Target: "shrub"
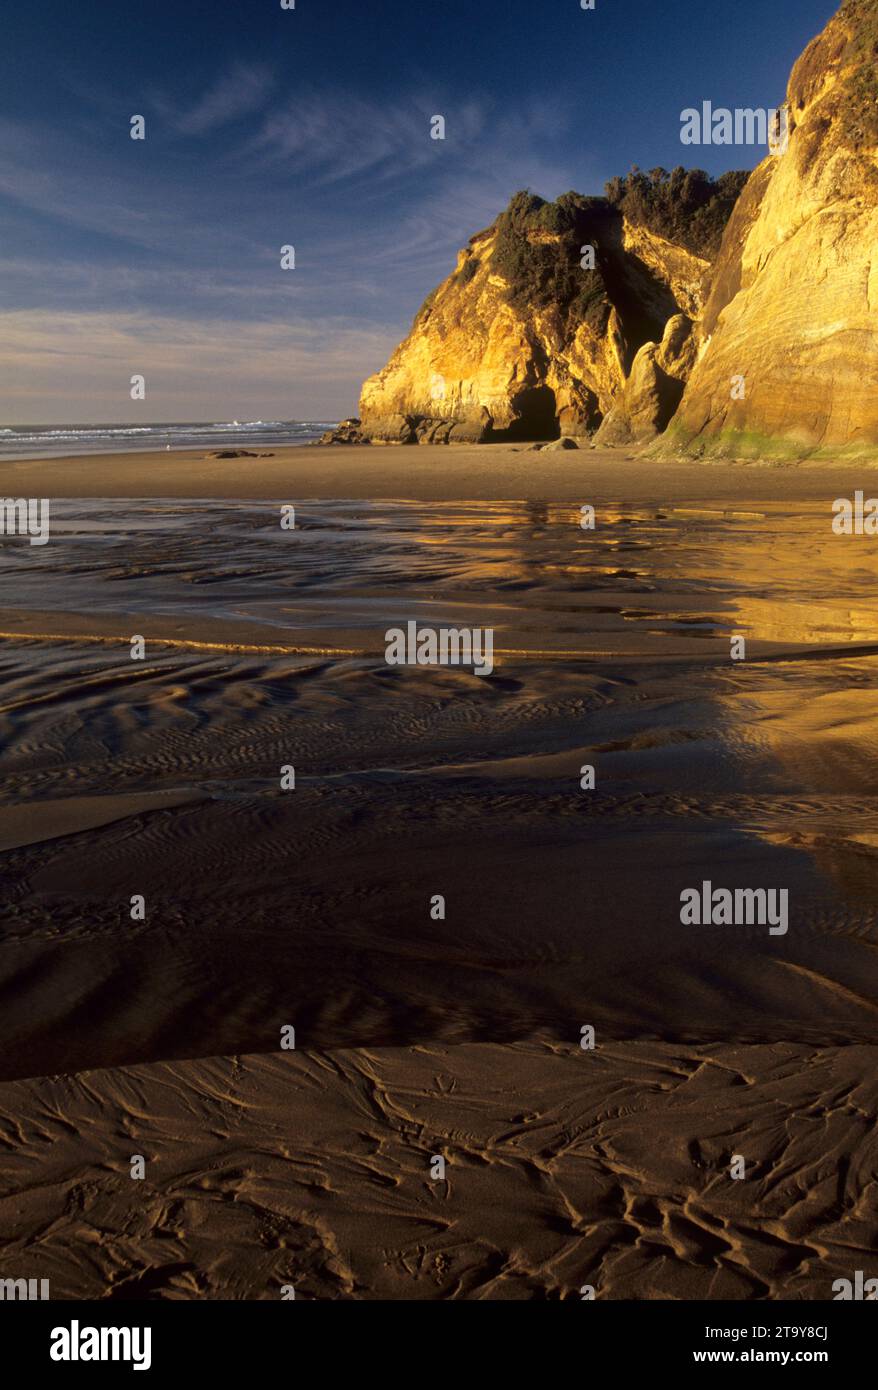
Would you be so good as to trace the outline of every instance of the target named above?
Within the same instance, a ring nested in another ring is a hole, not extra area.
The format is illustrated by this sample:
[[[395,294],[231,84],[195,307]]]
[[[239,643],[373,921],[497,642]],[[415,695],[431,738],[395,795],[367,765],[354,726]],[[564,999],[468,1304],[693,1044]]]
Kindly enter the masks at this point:
[[[718,250],[724,230],[736,202],[749,177],[749,171],[731,171],[714,180],[701,169],[687,170],[680,166],[670,172],[660,167],[645,173],[634,165],[627,177],[611,179],[605,186],[607,200],[634,224],[641,225],[707,259],[712,259]]]
[[[600,264],[600,231],[614,215],[604,199],[589,198],[570,192],[549,203],[526,190],[516,193],[497,222],[497,237],[493,260],[495,269],[507,282],[507,298],[520,308],[543,309],[554,306],[566,321],[586,319],[600,331],[611,308]],[[598,249],[597,268],[590,274],[583,271],[580,262],[580,246],[593,243]],[[559,240],[546,243],[531,239],[534,233],[549,233]]]

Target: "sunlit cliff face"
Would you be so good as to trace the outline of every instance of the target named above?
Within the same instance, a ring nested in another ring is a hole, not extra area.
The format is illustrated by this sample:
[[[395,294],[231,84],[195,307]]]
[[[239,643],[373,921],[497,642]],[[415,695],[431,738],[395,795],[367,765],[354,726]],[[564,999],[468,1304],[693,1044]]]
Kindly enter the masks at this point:
[[[394,422],[407,415],[476,423],[485,410],[493,421],[492,440],[549,439],[560,433],[583,436],[594,431],[620,396],[637,352],[646,342],[659,342],[669,320],[682,315],[688,333],[689,320],[702,306],[709,260],[627,220],[601,201],[578,199],[582,205],[563,236],[525,224],[510,242],[508,209],[492,227],[474,237],[459,257],[455,270],[426,298],[409,335],[381,370],[364,383],[358,411],[372,437],[394,438]],[[678,345],[665,364],[682,382],[691,364]],[[584,248],[598,256],[593,269],[579,265]],[[554,275],[551,290],[542,281]]]
[[[668,448],[684,447],[694,453],[754,458],[814,455],[831,459],[842,453],[878,459],[878,338],[875,315],[878,287],[874,250],[878,236],[878,24],[874,5],[850,0],[806,49],[793,69],[787,93],[791,134],[787,150],[759,165],[732,214],[714,270],[712,290],[697,330],[706,344],[663,444]],[[734,396],[729,383],[737,374],[745,378],[745,391]]]

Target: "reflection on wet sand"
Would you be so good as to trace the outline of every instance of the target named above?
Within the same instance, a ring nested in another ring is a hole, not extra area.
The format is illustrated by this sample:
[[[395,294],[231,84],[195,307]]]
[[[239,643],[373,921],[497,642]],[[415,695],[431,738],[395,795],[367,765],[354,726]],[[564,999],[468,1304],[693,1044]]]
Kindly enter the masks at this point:
[[[875,724],[870,706],[878,628],[874,557],[866,538],[837,538],[817,505],[750,504],[742,497],[732,507],[599,507],[594,532],[582,530],[578,507],[537,504],[316,502],[297,506],[297,530],[284,532],[272,503],[58,503],[50,546],[0,550],[0,573],[22,602],[0,612],[0,733],[3,739],[0,829],[7,906],[0,953],[4,1076],[57,1071],[57,1036],[64,1031],[67,1068],[275,1048],[279,1027],[294,1021],[303,1047],[576,1036],[587,1021],[614,1038],[834,1041],[874,1039],[878,996]],[[388,668],[382,657],[386,628],[408,622],[494,628],[495,673],[484,679],[457,668]],[[680,892],[708,880],[729,888],[787,888],[791,923],[782,939],[757,926],[690,926],[680,922]],[[146,660],[130,661],[131,634],[146,636]],[[437,892],[446,898],[445,920],[432,921],[428,904]],[[131,895],[146,897],[146,919],[130,919]],[[730,660],[730,638],[745,637],[746,661]],[[280,788],[282,766],[296,766],[296,791]],[[581,789],[582,766],[595,767],[595,790]]]

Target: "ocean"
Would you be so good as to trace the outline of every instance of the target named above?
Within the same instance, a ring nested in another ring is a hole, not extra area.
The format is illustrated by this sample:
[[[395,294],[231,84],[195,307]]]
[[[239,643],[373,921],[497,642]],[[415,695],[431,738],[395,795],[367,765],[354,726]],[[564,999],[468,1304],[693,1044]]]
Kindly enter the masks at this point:
[[[120,424],[71,424],[0,427],[0,459],[18,459],[149,451],[169,447],[173,449],[207,449],[233,447],[262,448],[303,444],[313,441],[338,422],[332,421],[234,421],[228,422],[189,423],[163,422],[142,425]]]

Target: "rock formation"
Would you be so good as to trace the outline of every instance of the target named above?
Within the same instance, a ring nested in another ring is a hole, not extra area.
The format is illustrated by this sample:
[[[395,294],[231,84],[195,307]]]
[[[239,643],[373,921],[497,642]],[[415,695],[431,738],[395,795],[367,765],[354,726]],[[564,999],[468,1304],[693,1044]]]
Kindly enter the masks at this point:
[[[695,342],[692,331],[692,321],[681,313],[668,320],[660,343],[648,342],[641,347],[634,359],[630,373],[619,395],[594,436],[593,444],[604,447],[619,444],[637,444],[650,440],[666,428],[680,402],[686,381],[695,362]]]
[[[599,446],[650,444],[650,453],[774,457],[878,455],[878,0],[848,0],[795,65],[788,87],[786,148],[768,156],[751,175],[731,173],[713,183],[702,171],[656,170],[610,181],[603,199],[568,193],[551,204],[525,191],[460,253],[455,270],[425,301],[406,339],[362,390],[359,421],[347,422],[340,438],[405,443],[442,443],[586,437]]]
[[[878,3],[874,0],[849,0],[796,62],[788,87],[789,144],[785,152],[765,160],[753,174],[727,226],[707,303],[696,331],[699,356],[675,418],[655,451],[745,457],[878,455]]]
[[[341,420],[338,425],[323,434],[317,442],[321,444],[339,443],[348,444],[359,444],[368,442],[363,435],[359,416]]]
[[[678,170],[612,181],[606,198],[589,198],[570,192],[551,204],[527,192],[517,194],[491,227],[475,235],[460,254],[454,272],[429,296],[416,317],[411,332],[381,371],[366,381],[361,394],[359,436],[376,442],[409,443],[479,442],[592,435],[621,399],[633,365],[638,360],[638,389],[625,395],[624,420],[634,417],[628,437],[647,438],[663,427],[679,398],[681,381],[692,360],[684,345],[692,318],[703,306],[711,256],[746,175],[730,175],[715,185],[702,172]],[[662,344],[648,361],[639,362],[638,353],[648,343]],[[618,411],[612,432],[622,438],[626,428]]]

